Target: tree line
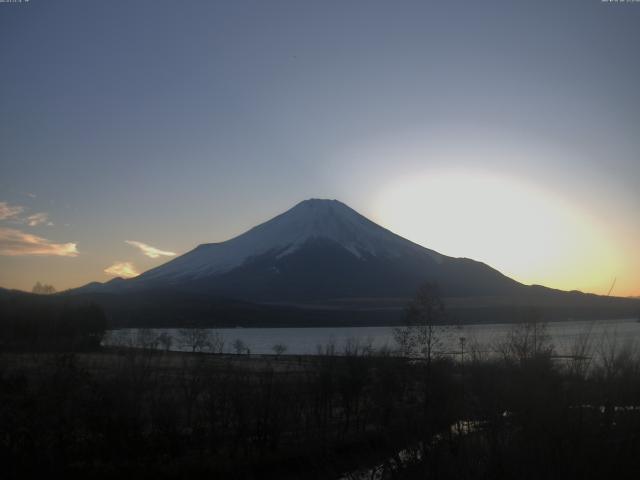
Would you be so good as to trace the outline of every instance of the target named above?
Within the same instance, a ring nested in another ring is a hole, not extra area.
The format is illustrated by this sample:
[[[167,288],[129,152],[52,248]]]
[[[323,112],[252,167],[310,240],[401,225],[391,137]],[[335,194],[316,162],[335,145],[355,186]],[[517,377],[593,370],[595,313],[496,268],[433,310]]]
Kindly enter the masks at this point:
[[[17,294],[0,298],[0,349],[33,351],[44,350],[59,350],[70,351],[98,349],[107,328],[106,318],[101,308],[95,304],[88,302],[70,303],[64,299],[48,296],[25,294]]]

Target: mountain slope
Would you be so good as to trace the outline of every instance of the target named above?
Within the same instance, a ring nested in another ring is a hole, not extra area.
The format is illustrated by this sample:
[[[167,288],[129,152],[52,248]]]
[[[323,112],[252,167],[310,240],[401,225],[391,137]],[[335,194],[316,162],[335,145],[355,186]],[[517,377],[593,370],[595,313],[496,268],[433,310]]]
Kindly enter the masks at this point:
[[[146,272],[139,277],[142,280],[162,278],[166,279],[195,278],[223,273],[240,266],[248,260],[269,253],[275,253],[278,258],[290,255],[310,241],[321,239],[335,243],[359,259],[372,256],[399,257],[407,253],[419,251],[429,254],[437,263],[443,259],[441,255],[411,242],[377,225],[339,201],[311,199],[298,204],[286,212],[226,242],[200,245],[195,249],[161,266]]]
[[[118,284],[117,288],[145,289],[163,287],[210,293],[254,301],[292,301],[360,297],[387,297],[410,296],[419,284],[427,280],[437,282],[447,296],[504,295],[515,292],[521,285],[480,262],[448,257],[409,241],[374,223],[339,201],[311,199],[300,203],[288,211],[226,242],[200,245],[191,251],[135,278]]]
[[[60,294],[72,301],[94,301],[105,309],[113,325],[180,326],[184,324],[266,326],[388,325],[402,322],[402,309],[421,283],[428,281],[437,282],[446,301],[451,321],[468,322],[518,321],[524,310],[536,307],[545,319],[590,318],[628,318],[640,311],[640,302],[632,299],[618,299],[523,285],[480,262],[464,258],[452,258],[411,242],[379,226],[338,201],[313,199],[301,202],[286,212],[228,241],[201,245],[187,253],[131,279],[115,279],[101,284],[97,282]]]

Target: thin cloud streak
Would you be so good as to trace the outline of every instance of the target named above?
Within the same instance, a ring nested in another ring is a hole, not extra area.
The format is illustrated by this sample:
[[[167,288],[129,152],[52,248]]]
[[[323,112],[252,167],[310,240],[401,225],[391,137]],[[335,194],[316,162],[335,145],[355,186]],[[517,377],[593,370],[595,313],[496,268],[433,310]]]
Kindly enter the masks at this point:
[[[169,257],[177,255],[175,252],[161,250],[147,244],[138,241],[126,240],[125,242],[130,245],[136,247],[141,250],[144,255],[151,258],[157,258],[161,256],[167,256]]]
[[[106,268],[104,272],[115,277],[131,278],[139,275],[139,273],[131,262],[117,262],[112,265]]]
[[[47,239],[34,235],[26,233],[16,229],[8,228],[0,228],[0,255],[11,256],[26,256],[30,255],[74,257],[78,255],[77,244],[72,242],[66,243],[55,243]]]
[[[53,226],[53,224],[49,219],[49,215],[43,212],[39,212],[26,216],[21,215],[29,208],[19,205],[12,205],[4,201],[0,203],[0,220],[8,220],[12,223],[26,224],[29,226],[33,227],[44,224],[49,226]]]
[[[6,202],[0,202],[0,220],[11,219],[21,214],[25,209],[23,206],[15,205],[11,205]]]
[[[37,226],[42,224],[46,224],[52,227],[53,223],[49,221],[48,214],[41,212],[40,213],[36,213],[27,217],[26,217],[25,221],[28,225],[32,227]]]

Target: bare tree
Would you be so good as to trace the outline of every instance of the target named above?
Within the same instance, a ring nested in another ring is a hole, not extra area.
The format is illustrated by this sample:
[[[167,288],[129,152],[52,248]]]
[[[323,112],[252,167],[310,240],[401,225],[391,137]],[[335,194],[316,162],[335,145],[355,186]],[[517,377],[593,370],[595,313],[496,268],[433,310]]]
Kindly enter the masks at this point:
[[[498,350],[507,361],[514,360],[522,364],[535,359],[550,358],[554,349],[551,343],[551,339],[547,331],[547,324],[541,321],[539,312],[533,309],[525,314],[524,321],[514,326],[507,335],[506,341],[498,345]]]
[[[38,294],[42,294],[46,295],[55,293],[56,291],[55,287],[51,285],[47,284],[42,284],[38,281],[33,287],[32,289],[32,293]]]
[[[158,343],[159,343],[166,352],[168,352],[171,348],[173,341],[173,337],[169,334],[166,332],[162,332],[157,338]]]
[[[105,336],[105,345],[116,347],[120,349],[125,348],[132,348],[136,346],[133,338],[131,334],[128,330],[120,329],[108,331]]]
[[[317,344],[316,348],[318,356],[334,356],[336,351],[335,339],[331,338],[325,345]]]
[[[612,332],[605,332],[601,339],[597,349],[599,360],[600,369],[604,375],[604,379],[608,381],[621,377],[625,369],[637,363],[638,353],[637,346],[632,339],[621,339],[616,331]]]
[[[346,339],[344,349],[344,356],[358,356],[360,353],[360,340],[356,337],[350,337]]]
[[[179,330],[179,335],[183,346],[190,348],[192,353],[201,352],[210,346],[211,342],[209,332],[203,328],[184,328]]]
[[[428,282],[420,286],[414,298],[407,307],[405,315],[406,326],[394,328],[393,333],[395,341],[399,344],[402,354],[406,356],[422,356],[429,367],[437,349],[441,344],[440,334],[438,330],[445,322],[445,307],[438,288],[436,284]]]
[[[593,355],[593,340],[592,335],[593,323],[590,323],[586,331],[578,335],[574,340],[570,348],[570,355],[571,357],[568,365],[569,373],[575,377],[581,378],[585,378],[591,366]]]
[[[224,336],[216,331],[215,333],[209,334],[209,344],[208,346],[211,353],[219,354],[223,353],[225,343]]]
[[[139,348],[153,350],[157,349],[158,343],[158,336],[151,329],[147,328],[141,328],[136,331],[135,346]]]
[[[236,339],[233,343],[232,346],[236,353],[237,354],[241,354],[245,352],[246,350],[246,346],[244,342],[240,339]]]
[[[278,357],[286,352],[288,348],[285,344],[280,343],[276,343],[278,344],[273,345],[272,349],[276,355]]]

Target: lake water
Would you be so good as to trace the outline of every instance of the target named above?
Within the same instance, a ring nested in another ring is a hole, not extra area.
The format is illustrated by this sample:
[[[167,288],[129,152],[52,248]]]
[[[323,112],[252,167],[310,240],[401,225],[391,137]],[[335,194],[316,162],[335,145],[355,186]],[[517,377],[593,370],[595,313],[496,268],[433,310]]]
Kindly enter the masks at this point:
[[[280,344],[286,346],[286,354],[316,354],[319,348],[326,350],[327,346],[332,346],[336,353],[343,353],[347,347],[357,345],[361,348],[369,344],[375,349],[387,347],[391,349],[398,348],[393,338],[392,327],[331,327],[327,328],[233,328],[207,329],[212,335],[216,335],[224,341],[223,352],[235,353],[233,343],[240,339],[252,354],[273,354],[273,345]],[[558,355],[570,355],[573,347],[578,340],[588,335],[594,351],[609,347],[613,344],[620,346],[630,343],[640,346],[640,322],[635,319],[623,320],[581,321],[553,322],[546,324],[546,332]],[[474,346],[478,351],[489,352],[495,351],[496,344],[504,340],[516,325],[512,324],[483,324],[474,325],[438,327],[437,333],[441,343],[439,350],[446,354],[453,354],[460,351],[460,338],[464,337],[467,351]],[[123,329],[109,332],[103,343],[107,345],[122,344],[124,340],[133,343],[140,335],[140,329]],[[171,350],[192,350],[189,346],[184,344],[179,329],[151,329],[153,335],[167,334],[172,337]],[[142,334],[149,335],[149,329]]]

